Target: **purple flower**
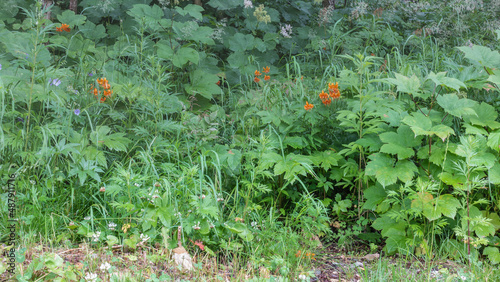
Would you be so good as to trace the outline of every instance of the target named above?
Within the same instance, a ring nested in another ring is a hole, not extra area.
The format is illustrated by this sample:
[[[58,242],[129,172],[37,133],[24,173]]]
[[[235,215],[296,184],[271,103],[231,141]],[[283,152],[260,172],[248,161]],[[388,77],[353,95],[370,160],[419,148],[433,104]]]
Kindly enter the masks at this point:
[[[91,77],[93,76],[93,73],[91,72],[87,75]]]
[[[51,85],[53,85],[57,87],[58,86],[62,83],[61,82],[60,80],[56,78],[56,79],[51,80],[49,79],[50,86]]]
[[[80,112],[80,110],[79,109],[75,109],[74,112],[75,115],[79,116]]]
[[[0,63],[0,71],[2,69],[2,65]]]

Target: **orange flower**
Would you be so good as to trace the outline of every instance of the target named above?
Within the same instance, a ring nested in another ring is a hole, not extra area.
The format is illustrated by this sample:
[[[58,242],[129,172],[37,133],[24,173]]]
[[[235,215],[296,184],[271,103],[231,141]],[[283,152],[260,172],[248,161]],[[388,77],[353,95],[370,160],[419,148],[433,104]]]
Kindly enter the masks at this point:
[[[216,82],[216,85],[220,86],[221,85],[221,81],[220,80]]]
[[[329,95],[334,99],[340,98],[340,92],[338,88],[338,82],[336,83],[329,83],[329,87],[328,85],[329,91]]]
[[[68,32],[70,32],[71,29],[70,29],[68,24],[62,24],[61,28],[65,31]]]
[[[331,104],[332,100],[333,99],[330,98],[322,100],[322,102],[324,105],[328,105]]]
[[[315,106],[313,104],[309,104],[307,100],[306,103],[306,105],[304,105],[304,109],[307,110],[309,110],[313,108]]]
[[[297,257],[299,257],[301,255],[301,251],[300,250],[294,255]]]
[[[319,95],[319,96],[321,100],[325,100],[328,99],[328,94],[326,94],[323,90]]]
[[[109,83],[106,81],[105,83],[101,85],[104,89],[109,89],[110,87]]]
[[[108,82],[109,81],[105,78],[99,78],[101,79],[97,79],[97,81],[99,85],[103,86],[103,84],[107,84]]]
[[[92,87],[90,91],[93,92],[94,95],[97,96],[101,93],[100,92],[97,88]]]
[[[256,75],[254,76],[260,76],[261,75],[261,71],[260,73],[257,69],[254,74]]]
[[[269,66],[268,66],[264,67],[263,68],[263,72],[267,74],[268,72],[269,74],[270,68]]]
[[[265,75],[264,78],[265,82],[266,81],[270,79],[270,76],[269,75]]]
[[[56,27],[56,31],[58,32],[67,31],[65,32],[70,32],[71,29],[70,29],[68,24],[62,24],[61,27]]]
[[[109,96],[114,92],[111,90],[104,90],[104,94],[103,92],[104,96]]]
[[[260,81],[261,80],[257,77],[255,77],[254,80],[254,82],[259,83]]]
[[[100,100],[101,103],[104,103],[106,101],[106,97],[102,97]]]

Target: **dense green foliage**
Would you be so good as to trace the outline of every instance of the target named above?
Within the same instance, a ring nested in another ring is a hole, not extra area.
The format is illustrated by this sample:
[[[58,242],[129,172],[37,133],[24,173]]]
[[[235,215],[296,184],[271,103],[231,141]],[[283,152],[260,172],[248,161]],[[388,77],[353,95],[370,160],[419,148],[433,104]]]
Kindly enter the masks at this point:
[[[40,235],[51,243],[90,240],[96,244],[123,244],[133,249],[149,235],[148,243],[177,247],[177,232],[180,225],[185,246],[199,239],[210,256],[242,254],[257,269],[261,264],[286,276],[307,258],[296,255],[299,250],[311,250],[318,236],[345,246],[357,242],[376,248],[381,244],[385,252],[432,256],[436,250],[448,250],[444,255],[457,260],[485,257],[493,264],[500,263],[500,196],[500,123],[498,119],[500,75],[500,51],[499,1],[429,1],[348,1],[335,9],[310,1],[253,1],[211,0],[201,7],[184,1],[120,0],[112,1],[82,0],[77,15],[61,2],[50,8],[24,1],[0,7],[0,121],[0,146],[2,178],[15,173],[21,239]],[[2,215],[7,214],[7,192],[1,198]],[[7,216],[2,216],[1,235],[7,226]]]

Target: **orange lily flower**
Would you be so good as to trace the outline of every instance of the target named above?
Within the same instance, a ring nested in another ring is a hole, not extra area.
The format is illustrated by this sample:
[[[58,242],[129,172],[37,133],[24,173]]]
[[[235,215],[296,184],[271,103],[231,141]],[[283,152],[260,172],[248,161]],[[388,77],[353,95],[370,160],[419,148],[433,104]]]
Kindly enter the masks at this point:
[[[304,109],[307,110],[309,110],[313,108],[315,106],[313,104],[309,104],[307,100],[306,103],[306,105],[304,105]]]

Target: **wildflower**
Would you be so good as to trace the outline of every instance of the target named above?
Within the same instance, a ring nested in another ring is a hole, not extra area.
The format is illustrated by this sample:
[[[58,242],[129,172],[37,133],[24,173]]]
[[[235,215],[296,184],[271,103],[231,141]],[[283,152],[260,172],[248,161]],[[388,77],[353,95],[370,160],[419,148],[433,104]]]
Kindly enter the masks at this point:
[[[260,73],[257,69],[254,74],[256,75],[254,76],[260,76],[261,75],[261,71]]]
[[[304,274],[300,274],[298,277],[299,280],[306,280],[307,278]]]
[[[192,227],[194,230],[198,230],[202,228],[199,226],[200,224],[199,220],[196,225],[195,223],[194,227],[193,225]]]
[[[332,100],[331,98],[327,98],[329,99],[322,100],[322,102],[324,105],[328,105],[331,104]]]
[[[261,80],[257,77],[255,77],[254,80],[254,82],[259,83],[260,81]]]
[[[111,90],[104,90],[103,95],[105,96],[109,96],[114,92]]]
[[[99,191],[101,192],[105,192],[105,190],[106,190],[104,186],[100,188]]]
[[[105,271],[109,270],[111,267],[111,265],[107,262],[104,263],[100,265],[100,270]]]
[[[131,225],[129,224],[124,224],[122,227],[122,231],[125,233],[127,233],[127,230],[130,229]]]
[[[153,185],[156,187],[160,187],[162,185],[158,182],[157,182]]]
[[[245,10],[247,8],[253,8],[253,4],[251,0],[244,0],[244,6]]]
[[[304,105],[304,109],[307,110],[309,110],[313,108],[315,106],[313,104],[309,104],[307,100],[306,103],[306,105]]]
[[[2,65],[0,63],[0,71],[2,69]]]
[[[263,72],[267,74],[268,72],[269,74],[270,68],[269,66],[268,66],[264,67],[263,68]]]
[[[336,83],[329,83],[329,87],[328,85],[329,91],[329,95],[334,99],[340,98],[340,92],[338,88],[338,82]]]
[[[266,81],[270,80],[270,76],[269,75],[265,75],[264,78],[265,82]]]
[[[75,115],[79,116],[80,112],[80,109],[75,109],[74,112]]]
[[[88,73],[88,76],[92,77],[93,76],[93,72],[89,72],[91,73]]]
[[[323,91],[319,94],[320,99],[323,100],[328,99],[328,94]]]
[[[301,251],[300,250],[294,255],[297,257],[299,257],[301,255]]]
[[[216,82],[216,85],[220,86],[221,85],[221,81],[220,80]]]
[[[71,29],[70,29],[68,24],[62,24],[61,27],[56,28],[56,31],[58,32],[67,31],[65,32],[70,32]]]
[[[91,273],[87,273],[85,276],[85,280],[88,281],[95,281],[97,278],[97,274]]]
[[[92,235],[93,240],[94,242],[98,242],[99,240],[99,238],[101,233],[102,232],[98,231],[96,233]]]
[[[83,218],[85,219],[83,220],[90,220],[90,217],[88,216]]]
[[[136,183],[133,184],[137,187],[140,187],[140,184]]]
[[[145,242],[149,240],[151,238],[147,235],[145,235],[141,233],[140,238],[143,242]]]
[[[74,222],[70,222],[69,225],[70,226],[74,226],[75,225]]]
[[[112,231],[114,231],[117,226],[117,224],[113,222],[111,222],[108,224],[108,228]]]
[[[235,218],[235,222],[244,222],[244,219],[237,217]]]
[[[106,97],[102,97],[100,100],[101,103],[104,103],[106,101]]]
[[[292,26],[289,24],[284,25],[286,26],[281,26],[281,30],[280,32],[283,37],[287,38],[291,38],[292,30]]]
[[[257,19],[259,22],[263,22],[267,24],[269,22],[271,22],[271,18],[270,16],[265,9],[265,6],[261,4],[260,6],[256,8],[253,14]]]
[[[56,79],[51,80],[50,78],[49,81],[50,85],[53,85],[57,87],[58,86],[62,83],[61,82],[60,80],[56,78]]]

